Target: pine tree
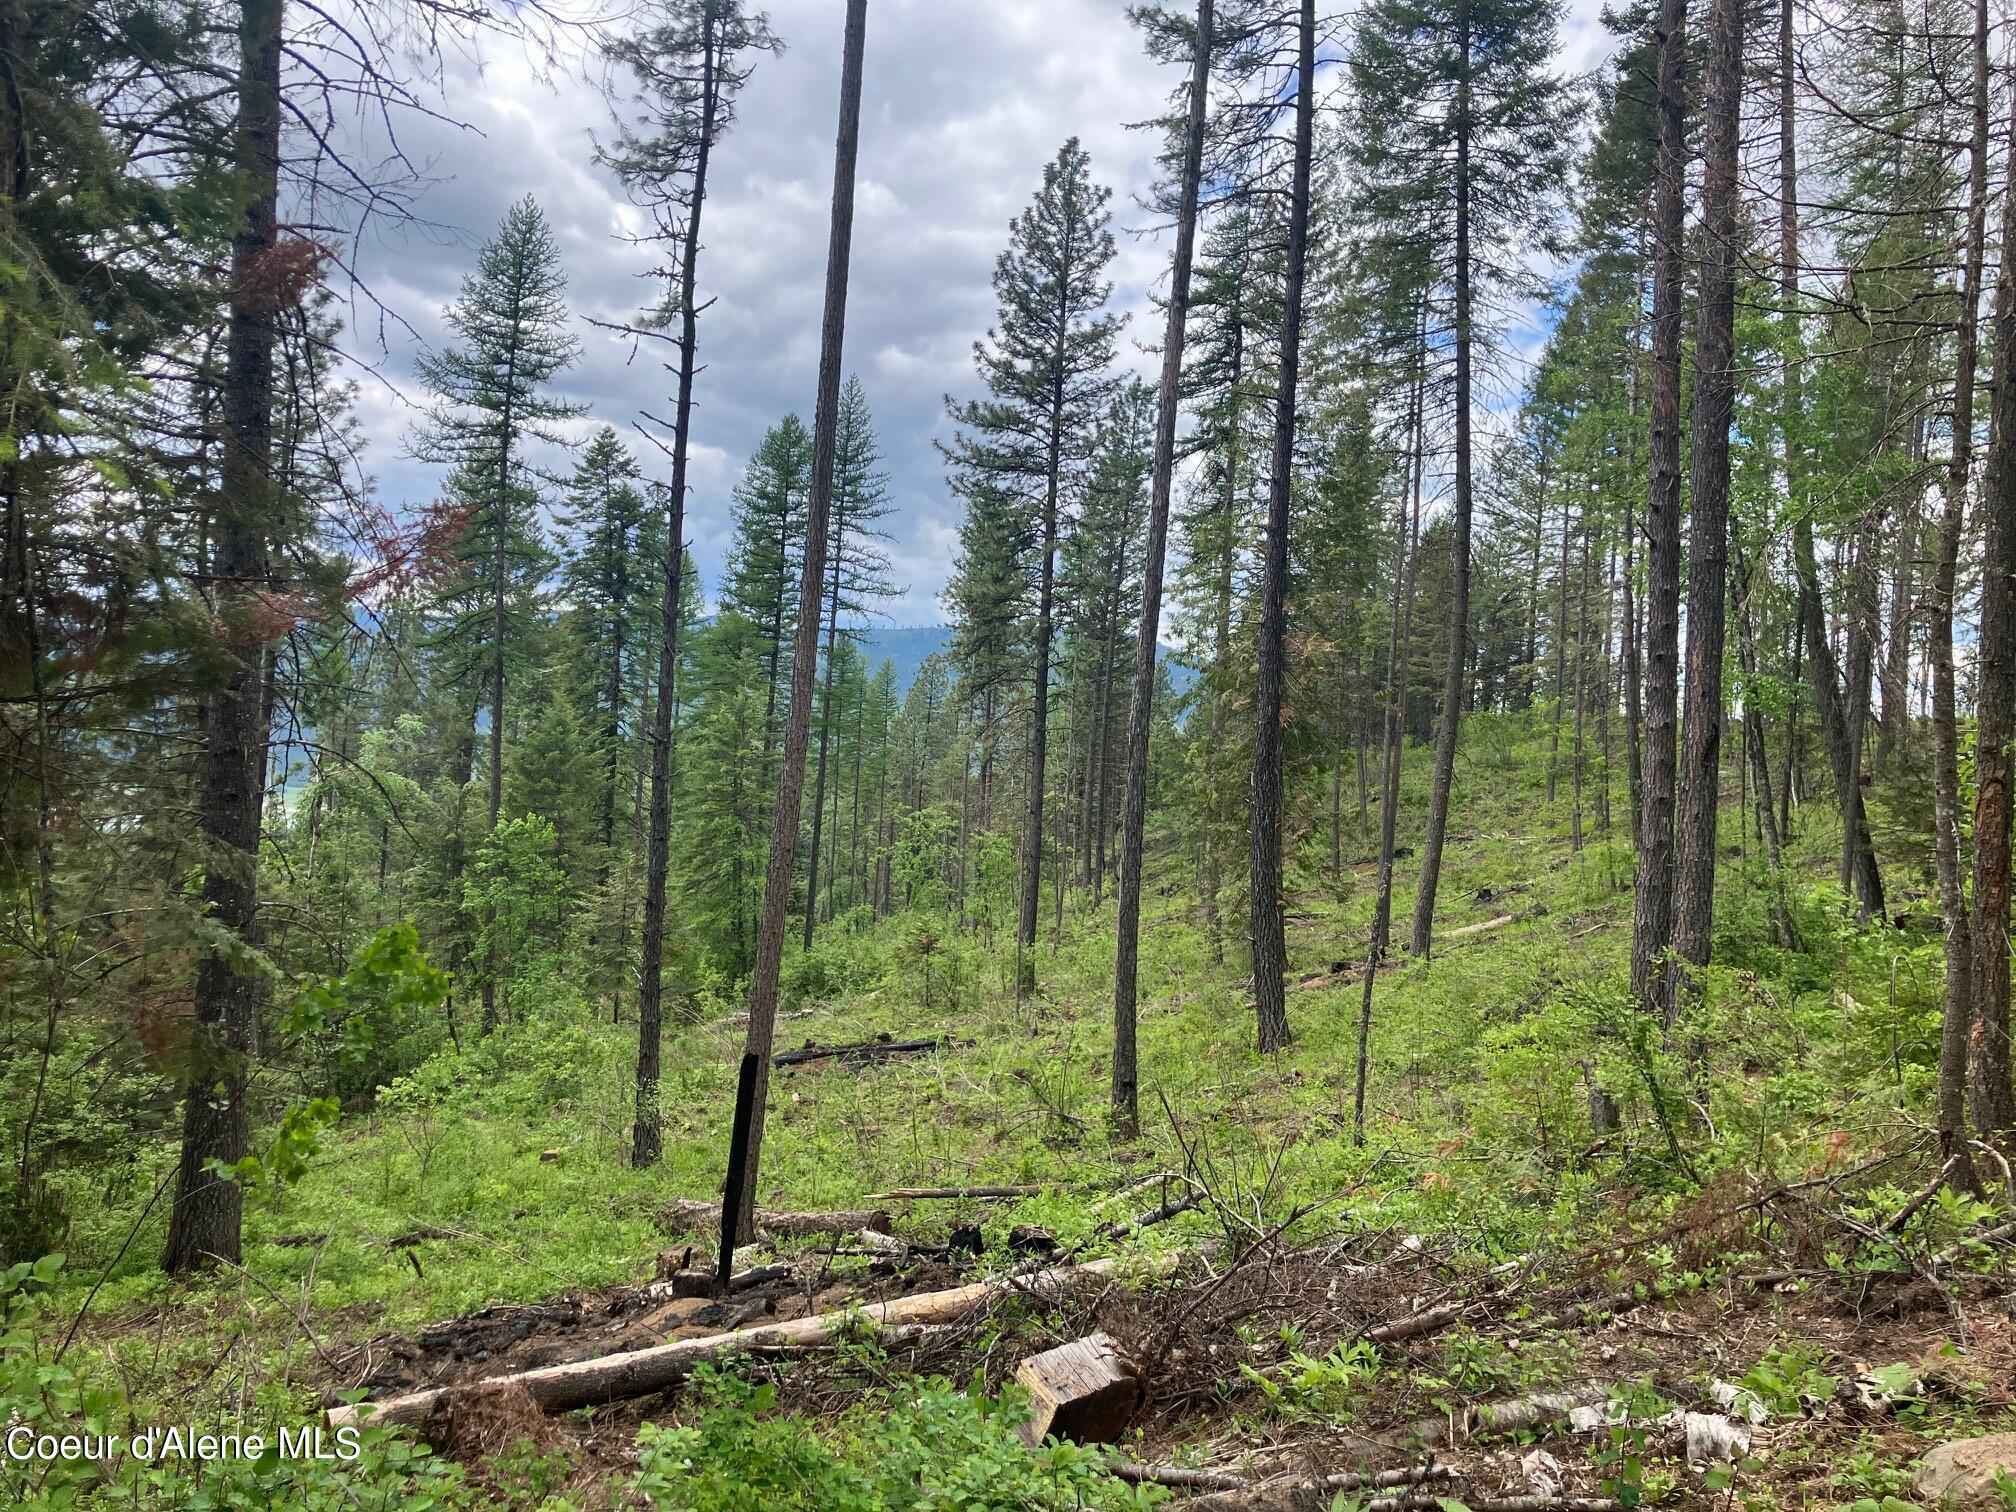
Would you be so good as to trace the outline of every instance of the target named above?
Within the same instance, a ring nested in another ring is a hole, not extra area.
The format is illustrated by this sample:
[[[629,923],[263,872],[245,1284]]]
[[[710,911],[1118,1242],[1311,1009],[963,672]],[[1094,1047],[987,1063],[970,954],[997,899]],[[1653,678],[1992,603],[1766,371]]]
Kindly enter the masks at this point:
[[[664,555],[662,514],[648,504],[636,461],[620,443],[612,427],[601,427],[583,451],[556,520],[573,538],[562,567],[562,591],[578,635],[585,709],[602,757],[599,800],[600,839],[605,879],[617,849],[619,813],[627,787],[625,747],[638,733],[656,635],[657,579]]]
[[[551,395],[548,385],[579,357],[579,344],[571,334],[557,240],[536,203],[528,197],[511,208],[446,315],[457,344],[423,357],[418,370],[436,398],[436,407],[415,445],[418,456],[451,464],[450,506],[466,523],[455,556],[459,569],[438,600],[444,638],[459,646],[466,670],[480,673],[487,685],[488,750],[488,824],[495,829],[502,807],[508,684],[512,670],[525,666],[525,640],[541,609],[537,598],[551,565],[538,528],[541,479],[527,454],[533,442],[562,443],[562,425],[581,408]],[[483,981],[484,1029],[495,1024],[495,980],[486,969]]]
[[[1102,312],[1112,289],[1104,274],[1115,253],[1107,206],[1111,190],[1092,183],[1088,155],[1073,137],[1045,169],[1042,189],[1011,228],[1010,245],[997,261],[993,282],[999,306],[995,326],[975,348],[975,368],[988,392],[987,399],[947,405],[960,432],[945,452],[957,473],[982,477],[1034,506],[1040,536],[1035,603],[1028,781],[1018,939],[1024,953],[1019,982],[1032,973],[1043,856],[1055,566],[1061,524],[1095,429],[1096,417],[1113,382],[1109,371],[1120,317]]]
[[[693,388],[697,364],[697,273],[711,154],[733,122],[738,94],[753,70],[752,54],[780,49],[764,15],[747,11],[738,0],[664,0],[651,25],[610,45],[606,52],[636,81],[633,107],[614,144],[598,150],[598,159],[612,170],[652,224],[645,240],[666,258],[655,271],[663,292],[630,331],[671,344],[675,391],[669,426],[671,463],[653,715],[640,979],[636,1115],[631,1159],[640,1168],[656,1163],[663,1145],[658,1098],[664,932],[671,849],[671,753],[682,610],[686,600],[684,519]]]
[[[1415,268],[1426,281],[1417,298],[1429,311],[1430,346],[1446,364],[1446,402],[1452,411],[1453,594],[1433,787],[1412,928],[1413,953],[1429,953],[1468,668],[1473,490],[1474,373],[1481,352],[1493,351],[1499,337],[1490,312],[1529,287],[1531,252],[1557,248],[1559,203],[1566,181],[1575,103],[1571,87],[1550,70],[1560,16],[1560,0],[1376,0],[1363,17],[1351,61],[1359,208],[1373,230],[1368,255]]]
[[[818,719],[818,747],[811,832],[806,871],[807,895],[803,927],[803,948],[811,949],[819,909],[817,904],[831,748],[834,740],[834,688],[837,665],[861,618],[878,611],[879,604],[897,592],[889,578],[889,561],[879,542],[888,539],[877,523],[888,515],[888,477],[880,469],[881,455],[865,393],[857,378],[850,378],[841,393],[835,446],[830,561],[826,582],[825,670]]]

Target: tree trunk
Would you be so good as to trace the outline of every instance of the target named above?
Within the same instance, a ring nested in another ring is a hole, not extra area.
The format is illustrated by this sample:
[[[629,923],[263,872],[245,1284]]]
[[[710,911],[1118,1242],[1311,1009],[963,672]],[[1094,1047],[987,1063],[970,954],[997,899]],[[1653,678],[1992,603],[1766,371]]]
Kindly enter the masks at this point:
[[[1429,813],[1418,882],[1412,929],[1412,954],[1425,958],[1432,949],[1434,913],[1451,796],[1467,669],[1472,509],[1472,417],[1473,303],[1471,253],[1471,180],[1470,83],[1472,38],[1469,0],[1458,0],[1459,73],[1455,111],[1460,123],[1456,144],[1453,266],[1455,285],[1454,472],[1451,627]]]
[[[1363,1146],[1374,984],[1390,938],[1405,697],[1410,673],[1412,617],[1426,439],[1424,422],[1425,350],[1417,350],[1417,370],[1410,407],[1411,473],[1411,506],[1396,523],[1381,760],[1381,823],[1378,880],[1374,914],[1364,970],[1358,1028],[1353,1127],[1353,1145]]]
[[[203,889],[206,917],[214,929],[254,948],[259,934],[257,869],[267,732],[260,726],[265,630],[258,622],[260,594],[270,575],[265,524],[278,510],[272,494],[274,360],[278,327],[271,261],[279,240],[277,214],[281,116],[280,81],[284,0],[244,0],[240,7],[238,96],[232,152],[245,209],[233,237],[222,412],[224,435],[219,497],[211,525],[211,562],[228,661],[222,682],[203,699],[198,775],[198,820],[206,846]],[[176,1187],[162,1267],[177,1276],[219,1260],[235,1265],[241,1257],[242,1185],[212,1168],[232,1166],[245,1155],[247,1066],[256,1030],[258,979],[231,949],[210,949],[198,964],[184,1091],[184,1121]]]
[[[1971,1111],[1975,1128],[1983,1137],[2002,1138],[2016,1123],[2016,1090],[2012,1090],[2010,1041],[2011,757],[2012,714],[2016,714],[2016,546],[2016,391],[2016,383],[1998,381],[1991,387],[1990,438],[1983,485],[1983,579],[1976,685],[1976,775],[1972,916],[1974,1009],[1970,1026]],[[1999,279],[1994,302],[1993,368],[2000,375],[2016,373],[2016,279]],[[2002,246],[2016,246],[2016,194],[2005,194]],[[2012,140],[2011,159],[2016,163],[2016,140]]]
[[[685,488],[696,347],[695,285],[706,185],[720,85],[720,61],[711,7],[702,17],[701,125],[694,169],[691,204],[681,248],[679,303],[681,328],[671,476],[667,501],[668,522],[651,752],[649,814],[638,999],[639,1040],[632,1164],[640,1169],[656,1163],[662,1150],[659,1092],[661,1053],[663,950],[670,852],[671,755],[680,621],[683,588]]]
[[[1117,891],[1114,1039],[1109,1114],[1116,1137],[1133,1140],[1139,1133],[1137,1046],[1138,948],[1149,752],[1159,626],[1172,490],[1181,373],[1194,248],[1214,17],[1214,0],[1198,0],[1174,252],[1165,323],[1142,586],[1142,605],[1129,714]]]
[[[821,349],[817,380],[812,469],[800,597],[782,761],[772,819],[771,842],[749,994],[745,1056],[756,1056],[755,1092],[741,1192],[741,1231],[752,1232],[782,957],[792,888],[807,752],[836,447],[859,128],[867,0],[847,0]]]
[[[1684,253],[1686,0],[1659,0],[1657,76],[1658,154],[1654,199],[1650,461],[1650,493],[1647,524],[1649,569],[1644,657],[1644,758],[1631,976],[1632,993],[1648,1008],[1663,1003],[1664,960],[1672,933],[1680,560],[1680,402]]]
[[[1665,1011],[1670,1023],[1691,987],[1691,971],[1708,963],[1711,954],[1722,731],[1731,427],[1734,419],[1734,275],[1743,71],[1743,0],[1710,0],[1705,35],[1704,241],[1697,302],[1696,376],[1691,425],[1692,456],[1687,619],[1686,707],[1676,835],[1677,859],[1671,945],[1679,968],[1668,975]]]
[[[1295,135],[1280,346],[1258,644],[1257,721],[1252,769],[1252,829],[1250,886],[1251,948],[1259,1048],[1262,1053],[1278,1052],[1290,1039],[1285,1003],[1286,947],[1283,909],[1284,739],[1282,723],[1286,662],[1286,595],[1304,278],[1307,254],[1315,95],[1315,0],[1302,0],[1299,20]]]
[[[1959,1156],[1966,1165],[1966,1095],[1972,1001],[1972,944],[1962,869],[1959,821],[1957,686],[1953,639],[1957,572],[1971,471],[1980,307],[1984,263],[1989,139],[1989,25],[1987,0],[1974,0],[1973,19],[1972,133],[1969,148],[1969,188],[1960,303],[1957,319],[1951,455],[1946,475],[1934,585],[1927,630],[1932,694],[1935,855],[1946,946],[1937,1118],[1944,1160]],[[1788,29],[1791,0],[1784,0]]]

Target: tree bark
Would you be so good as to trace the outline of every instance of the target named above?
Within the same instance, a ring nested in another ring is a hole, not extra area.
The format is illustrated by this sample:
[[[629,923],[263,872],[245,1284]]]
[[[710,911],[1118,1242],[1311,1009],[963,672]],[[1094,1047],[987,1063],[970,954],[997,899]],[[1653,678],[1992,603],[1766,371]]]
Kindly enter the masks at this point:
[[[702,217],[720,87],[720,58],[712,8],[702,18],[701,124],[693,178],[691,205],[680,252],[680,343],[662,599],[651,745],[650,792],[638,1003],[639,1041],[631,1164],[639,1169],[656,1163],[662,1150],[659,1086],[661,1062],[663,949],[670,854],[671,755],[683,584],[685,491],[695,359],[697,310],[695,292]]]
[[[781,965],[791,895],[810,729],[811,699],[818,652],[818,631],[835,459],[858,143],[867,0],[847,0],[821,349],[817,379],[812,465],[797,633],[794,641],[789,704],[773,819],[763,905],[749,990],[745,1054],[758,1058],[754,1102],[741,1190],[742,1232],[753,1225]]]
[[[1707,963],[1711,954],[1722,732],[1731,428],[1734,420],[1734,274],[1743,73],[1743,0],[1710,0],[1704,40],[1704,238],[1697,302],[1696,375],[1691,426],[1692,460],[1687,617],[1687,658],[1684,742],[1678,803],[1672,945],[1678,968],[1668,974],[1665,1014],[1670,1024],[1692,987],[1692,972]]]
[[[1424,421],[1425,351],[1417,348],[1417,369],[1410,406],[1411,470],[1409,510],[1396,524],[1381,762],[1381,824],[1377,893],[1363,980],[1358,1028],[1352,1143],[1363,1146],[1374,984],[1390,940],[1399,787],[1403,746],[1404,707],[1410,671],[1412,617],[1426,439]]]
[[[1983,486],[1983,582],[1977,664],[1976,723],[1977,734],[1972,917],[1974,1006],[1969,1033],[1971,1109],[1975,1129],[1984,1137],[2003,1138],[2016,1122],[2016,1089],[2012,1089],[2010,1044],[2011,756],[2012,714],[2016,714],[2016,504],[2016,384],[2003,379],[1991,387],[1990,436]],[[2016,278],[2000,278],[1995,294],[1993,365],[1998,376],[2016,373]],[[2001,245],[2016,248],[2016,193],[2005,195]],[[2010,158],[2016,164],[2016,139],[2012,139]]]
[[[1937,1113],[1943,1160],[1959,1156],[1971,1177],[1966,1151],[1966,1096],[1972,1002],[1972,941],[1965,894],[1959,824],[1957,685],[1953,638],[1957,572],[1972,465],[1975,393],[1979,351],[1979,317],[1984,264],[1989,142],[1989,25],[1987,0],[1974,0],[1972,48],[1972,128],[1969,146],[1968,204],[1956,344],[1951,453],[1945,479],[1934,584],[1927,629],[1932,699],[1935,857],[1946,948]]]
[[[1647,615],[1644,645],[1644,752],[1631,976],[1632,993],[1649,1009],[1664,1003],[1665,958],[1672,934],[1680,561],[1680,413],[1684,235],[1686,0],[1661,0],[1658,16],[1657,110],[1658,152],[1654,197],[1654,221]]]
[[[1142,586],[1142,604],[1129,715],[1117,892],[1114,1034],[1109,1114],[1116,1137],[1134,1139],[1139,1131],[1137,1046],[1138,950],[1149,754],[1157,649],[1173,479],[1180,384],[1194,249],[1214,18],[1214,0],[1199,0],[1170,284],[1165,323]]]
[[[229,651],[223,681],[202,700],[203,742],[198,755],[198,820],[205,842],[203,897],[208,923],[253,949],[259,937],[257,864],[267,733],[260,723],[265,642],[270,631],[260,624],[261,592],[270,574],[265,526],[277,509],[272,479],[274,367],[279,315],[272,258],[279,241],[277,214],[281,116],[280,83],[284,0],[243,0],[239,12],[238,96],[231,154],[245,203],[233,240],[222,414],[224,435],[218,503],[211,523],[211,571],[218,586],[216,612]],[[212,1166],[231,1167],[245,1155],[247,1065],[256,1032],[258,979],[235,951],[212,949],[199,962],[184,1092],[183,1132],[172,1213],[161,1265],[177,1276],[220,1260],[235,1265],[241,1257],[242,1186]]]
[[[1469,0],[1457,4],[1460,70],[1455,110],[1460,126],[1456,139],[1453,267],[1455,283],[1454,497],[1453,501],[1451,630],[1429,811],[1412,926],[1412,954],[1425,958],[1432,950],[1434,912],[1454,776],[1455,760],[1467,672],[1473,495],[1472,476],[1472,423],[1473,301],[1471,255],[1471,119],[1469,74],[1473,44]]]
[[[1284,741],[1282,722],[1286,664],[1286,593],[1303,299],[1308,237],[1315,100],[1315,0],[1302,0],[1299,19],[1294,148],[1280,346],[1258,644],[1257,721],[1252,770],[1252,828],[1250,882],[1251,948],[1259,1050],[1264,1054],[1281,1050],[1289,1041],[1284,979],[1287,970],[1283,905]]]

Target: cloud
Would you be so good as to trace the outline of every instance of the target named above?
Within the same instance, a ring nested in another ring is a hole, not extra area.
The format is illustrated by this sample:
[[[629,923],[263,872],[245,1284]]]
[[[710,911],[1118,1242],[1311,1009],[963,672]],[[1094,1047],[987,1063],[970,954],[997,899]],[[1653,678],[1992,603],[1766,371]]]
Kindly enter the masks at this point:
[[[1136,205],[1152,181],[1155,134],[1127,128],[1159,111],[1181,72],[1148,62],[1118,0],[875,0],[870,11],[845,364],[866,386],[891,476],[893,556],[905,594],[891,609],[898,622],[932,623],[956,547],[956,515],[932,441],[944,433],[943,394],[972,392],[971,346],[992,321],[991,270],[1009,228],[1066,136],[1084,140],[1097,178],[1114,188],[1116,306],[1131,314],[1123,360],[1147,372],[1139,346],[1157,335],[1149,294],[1163,278],[1168,247]],[[402,144],[433,178],[417,207],[428,225],[376,228],[357,250],[359,271],[398,319],[387,323],[360,306],[352,340],[400,392],[367,383],[361,410],[383,495],[397,507],[433,497],[440,474],[404,456],[402,437],[415,419],[413,363],[423,344],[444,340],[443,311],[508,205],[529,193],[545,208],[563,247],[584,358],[563,380],[568,393],[624,433],[641,411],[670,415],[668,352],[617,340],[588,321],[625,319],[654,297],[651,253],[628,240],[640,219],[593,157],[593,137],[609,132],[607,104],[581,77],[544,79],[508,45],[481,60],[450,58],[439,104],[447,118],[402,124]],[[759,62],[718,153],[703,222],[700,343],[688,509],[694,553],[710,592],[722,570],[731,486],[765,428],[790,410],[810,420],[824,274],[842,7],[825,0],[771,0],[771,23],[788,50]],[[1601,56],[1598,0],[1572,0],[1562,65],[1586,69]],[[662,477],[665,459],[640,446],[644,466]],[[359,133],[366,154],[386,145]]]

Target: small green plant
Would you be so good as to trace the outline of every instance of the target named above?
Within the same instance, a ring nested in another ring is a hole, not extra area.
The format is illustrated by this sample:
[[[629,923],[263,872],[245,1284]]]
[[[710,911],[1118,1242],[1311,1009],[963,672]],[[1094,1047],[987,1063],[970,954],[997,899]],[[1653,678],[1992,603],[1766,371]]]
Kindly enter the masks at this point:
[[[1823,1372],[1818,1352],[1803,1345],[1772,1346],[1738,1383],[1751,1391],[1770,1413],[1780,1416],[1796,1416],[1812,1404],[1824,1401],[1832,1396],[1837,1386],[1836,1378]]]
[[[1334,1420],[1350,1416],[1362,1391],[1379,1377],[1382,1366],[1376,1347],[1363,1340],[1354,1340],[1318,1357],[1292,1349],[1283,1365],[1270,1373],[1242,1364],[1241,1373],[1264,1393],[1275,1409],[1293,1418]]]
[[[1839,1489],[1865,1497],[1884,1497],[1908,1491],[1912,1477],[1909,1469],[1891,1462],[1878,1448],[1863,1448],[1847,1454],[1840,1462],[1832,1478],[1832,1484]]]

